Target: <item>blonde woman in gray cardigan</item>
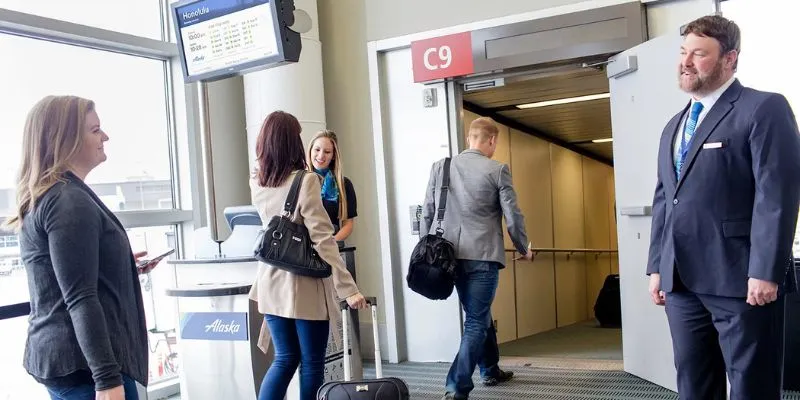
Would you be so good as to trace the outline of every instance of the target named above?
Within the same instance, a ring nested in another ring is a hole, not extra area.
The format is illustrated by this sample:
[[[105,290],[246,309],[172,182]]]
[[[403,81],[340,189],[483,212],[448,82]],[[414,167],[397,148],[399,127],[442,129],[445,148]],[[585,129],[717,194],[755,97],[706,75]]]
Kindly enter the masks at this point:
[[[23,133],[22,163],[17,188],[17,213],[8,223],[20,233],[21,257],[26,270],[30,289],[31,311],[24,360],[26,371],[46,387],[53,400],[138,400],[136,381],[146,386],[148,377],[148,341],[142,295],[138,275],[149,271],[154,265],[139,269],[131,249],[125,229],[116,217],[84,182],[85,177],[106,159],[104,144],[109,138],[102,129],[92,101],[72,96],[48,96],[37,103],[29,113]]]

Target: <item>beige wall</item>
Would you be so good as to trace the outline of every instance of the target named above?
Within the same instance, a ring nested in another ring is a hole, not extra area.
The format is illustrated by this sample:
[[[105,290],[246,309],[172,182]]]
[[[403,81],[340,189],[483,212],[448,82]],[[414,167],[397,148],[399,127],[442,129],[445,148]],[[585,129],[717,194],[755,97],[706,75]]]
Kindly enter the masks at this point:
[[[580,248],[603,249],[616,248],[616,230],[610,228],[609,212],[613,212],[613,191],[609,191],[609,183],[613,184],[613,169],[606,165],[500,124],[500,138],[494,160],[509,164],[520,208],[525,218],[526,231],[535,248]],[[593,317],[593,305],[605,278],[612,271],[611,264],[617,258],[608,254],[593,255],[539,253],[534,262],[513,261],[513,253],[507,254],[507,268],[501,271],[497,295],[492,311],[498,330],[498,342],[503,342],[583,321]],[[465,132],[477,115],[464,111],[463,118]],[[504,231],[508,250],[513,247]]]
[[[414,0],[398,1],[386,0],[367,0],[366,5],[366,32],[368,40],[379,40],[500,17],[587,2],[586,0],[506,0],[493,2],[480,0],[440,1]],[[695,17],[713,12],[713,0],[674,0],[648,4],[648,31],[651,38],[662,35],[671,29],[677,29]],[[352,4],[356,0],[336,0],[338,4]],[[319,0],[324,3],[335,0]]]
[[[367,0],[367,34],[368,40],[376,40],[389,38],[472,22],[582,2],[579,0],[507,0],[490,2],[483,0],[467,0],[451,1],[407,0],[403,1],[381,0]]]
[[[347,242],[356,246],[357,283],[365,295],[383,297],[382,268],[380,263],[377,200],[374,153],[368,79],[368,70],[366,46],[365,6],[363,0],[319,0],[320,37],[322,42],[323,69],[325,86],[325,104],[328,127],[337,132],[345,168],[344,173],[351,179],[357,193],[358,205],[358,215],[353,233]],[[383,320],[383,307],[379,307],[381,320]]]
[[[529,239],[534,247],[554,247],[553,217],[552,176],[548,143],[542,140],[516,130],[511,130],[511,158],[512,180],[517,194],[519,207],[525,218],[525,226]],[[514,263],[515,275],[517,338],[556,328],[556,298],[555,273],[552,254],[541,253],[537,255],[533,262],[521,260]],[[498,287],[498,292],[502,297],[502,291],[506,288]]]
[[[554,247],[562,249],[575,248],[585,248],[585,220],[583,190],[582,157],[576,153],[558,146],[550,145],[550,160],[552,167]],[[586,302],[586,278],[585,255],[581,254],[557,253],[555,257],[557,312],[557,323],[559,327],[573,324],[587,319]]]
[[[609,179],[613,177],[613,170],[608,166],[587,158],[583,158],[583,187],[586,248],[603,249],[616,249],[617,238],[615,229],[611,229],[610,225],[614,224],[613,215],[610,215],[609,210],[614,210],[609,205],[614,203],[614,192],[609,190]],[[594,303],[606,277],[612,273],[611,264],[617,262],[618,258],[607,253],[586,254],[586,301],[587,313],[589,317],[593,316]]]
[[[359,203],[359,216],[351,243],[357,246],[358,283],[366,293],[383,296],[381,260],[378,250],[381,245],[377,230],[378,222],[374,151],[366,47],[368,41],[387,38],[507,15],[532,11],[579,2],[575,0],[510,0],[499,2],[489,2],[474,0],[448,0],[430,1],[412,0],[401,2],[386,0],[318,0],[320,35],[323,46],[323,63],[327,120],[331,128],[341,133],[344,156],[348,162],[346,173],[357,187]],[[696,17],[711,12],[711,0],[676,0],[648,9],[648,23],[651,36],[661,35]],[[529,213],[525,215],[532,221],[540,221],[549,217]],[[544,233],[531,237],[544,246]],[[535,330],[535,326],[520,326],[520,333]],[[543,255],[534,263],[539,265],[548,264]],[[511,159],[512,170],[523,160]],[[521,137],[511,132],[509,142]],[[610,224],[609,229],[615,238],[615,224]],[[613,217],[613,204],[609,204],[609,218]],[[609,177],[609,186],[613,191],[613,177]],[[520,307],[519,312],[533,312]],[[530,294],[517,292],[517,297]],[[532,272],[528,268],[522,275]],[[549,237],[552,244],[552,231]]]

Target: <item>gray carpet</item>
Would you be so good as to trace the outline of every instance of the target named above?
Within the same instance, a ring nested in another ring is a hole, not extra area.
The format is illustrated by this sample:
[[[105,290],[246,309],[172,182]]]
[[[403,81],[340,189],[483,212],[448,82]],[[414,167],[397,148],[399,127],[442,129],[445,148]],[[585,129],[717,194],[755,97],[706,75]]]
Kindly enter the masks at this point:
[[[549,331],[506,343],[500,344],[500,353],[504,356],[523,357],[568,358],[610,360],[622,360],[622,340],[621,329],[609,328],[600,328],[595,321],[587,321],[573,325]]]
[[[591,399],[599,400],[678,399],[677,394],[668,390],[621,371],[610,371],[574,370],[528,367],[512,368],[516,375],[513,380],[505,384],[490,388],[483,387],[478,384],[469,398],[475,400],[543,399],[558,400],[568,400]],[[443,394],[444,381],[449,367],[447,363],[403,363],[401,364],[384,364],[384,376],[400,377],[408,384],[412,400],[439,400]],[[800,400],[800,393],[793,392],[784,394],[785,400]],[[365,376],[374,378],[374,365],[365,365]],[[478,382],[477,372],[473,381]]]

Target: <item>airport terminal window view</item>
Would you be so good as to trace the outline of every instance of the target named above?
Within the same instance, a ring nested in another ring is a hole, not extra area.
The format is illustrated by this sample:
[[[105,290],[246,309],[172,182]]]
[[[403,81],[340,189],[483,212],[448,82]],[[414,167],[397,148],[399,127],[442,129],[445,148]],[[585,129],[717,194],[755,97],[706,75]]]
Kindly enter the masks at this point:
[[[0,35],[0,46],[6,54],[24,54],[24,62],[2,63],[0,67],[0,87],[14,96],[0,95],[0,131],[5,132],[0,150],[0,171],[16,171],[19,163],[23,129],[27,113],[38,100],[49,94],[71,94],[93,100],[103,129],[110,138],[103,146],[108,159],[88,175],[87,182],[112,211],[173,209],[173,197],[166,87],[164,76],[164,61],[156,60],[20,37]],[[1,173],[0,178],[0,215],[8,215],[15,205],[15,173]]]
[[[115,212],[175,210],[179,206],[176,200],[178,167],[171,138],[171,84],[167,74],[170,61],[84,47],[0,33],[0,50],[14,61],[0,63],[0,134],[0,222],[14,213],[16,201],[15,179],[20,159],[23,127],[27,113],[36,102],[46,95],[75,95],[93,100],[103,129],[111,139],[103,145],[108,159],[89,174],[86,181],[108,208]],[[78,2],[0,0],[0,8],[107,29],[162,41],[162,2],[158,0],[128,2],[126,18],[111,18],[117,11],[110,10],[120,2],[101,0],[90,0]],[[150,351],[150,383],[166,382],[178,377],[179,365],[175,334],[176,301],[164,295],[164,289],[174,284],[174,276],[165,262],[150,273],[139,277],[143,292]],[[4,338],[0,343],[0,400],[49,398],[44,388],[33,380],[21,366],[27,333],[27,318],[19,317],[0,321]],[[28,281],[19,254],[19,237],[13,232],[0,230],[0,307],[29,301]],[[180,248],[179,227],[156,217],[126,229],[133,249],[156,255],[168,248]]]
[[[43,17],[75,23],[129,34],[158,40],[162,40],[161,8],[159,0],[88,0],[74,1],[52,0],[0,0],[0,8],[31,14]]]

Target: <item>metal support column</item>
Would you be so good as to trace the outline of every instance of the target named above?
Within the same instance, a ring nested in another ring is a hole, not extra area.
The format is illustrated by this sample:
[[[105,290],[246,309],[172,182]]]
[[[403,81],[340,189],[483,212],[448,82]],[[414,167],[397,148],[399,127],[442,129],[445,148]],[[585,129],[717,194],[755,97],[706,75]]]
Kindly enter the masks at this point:
[[[207,84],[201,81],[197,83],[198,87],[198,101],[200,121],[200,134],[202,153],[202,166],[205,194],[205,202],[207,218],[207,222],[212,240],[220,244],[217,217],[213,165],[213,158],[209,101]]]

